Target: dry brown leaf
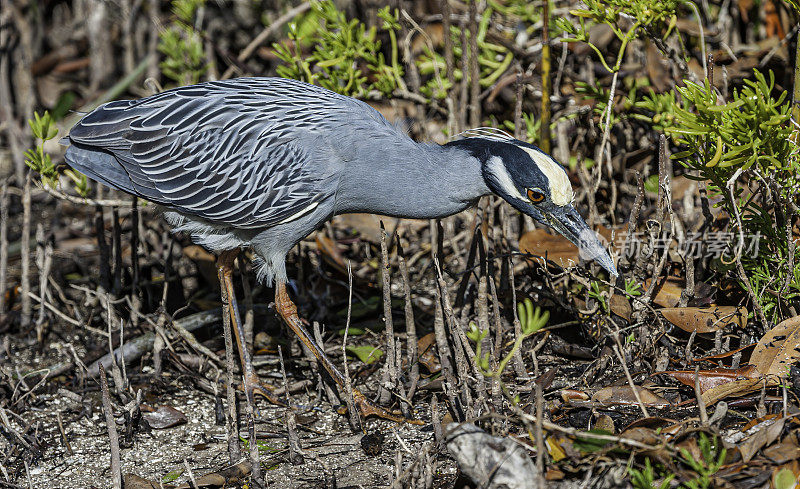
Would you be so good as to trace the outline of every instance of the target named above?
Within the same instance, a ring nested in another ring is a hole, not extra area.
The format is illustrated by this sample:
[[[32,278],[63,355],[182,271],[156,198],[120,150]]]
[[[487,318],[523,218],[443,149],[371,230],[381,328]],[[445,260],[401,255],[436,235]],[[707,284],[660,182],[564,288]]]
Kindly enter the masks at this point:
[[[336,242],[322,232],[315,233],[315,240],[317,248],[326,262],[334,267],[342,273],[347,273],[347,266],[340,250]]]
[[[131,473],[123,474],[123,480],[125,489],[160,489],[160,487],[169,488],[174,487],[171,485],[165,485],[161,486],[157,483],[148,480]]]
[[[430,333],[420,338],[417,342],[419,355],[419,363],[426,367],[427,370],[431,373],[435,373],[441,371],[441,366],[432,346],[435,344],[435,333]]]
[[[724,329],[731,326],[745,327],[747,319],[747,311],[744,307],[726,306],[711,306],[707,307],[678,307],[664,308],[659,310],[665,319],[686,332],[709,333]]]
[[[616,431],[613,419],[607,414],[601,414],[596,421],[592,429],[602,430],[615,435]]]
[[[197,488],[211,488],[234,487],[236,483],[241,481],[250,474],[252,466],[249,461],[242,461],[242,462],[202,476],[196,479],[196,484]],[[189,489],[193,487],[188,484],[182,484],[176,489]]]
[[[764,4],[764,20],[766,35],[768,37],[774,37],[778,39],[785,37],[785,32],[783,28],[779,12],[773,0],[767,0]]]
[[[667,439],[664,435],[663,431],[659,431],[649,428],[640,426],[627,429],[621,432],[619,436],[623,438],[636,441],[648,445],[661,448],[643,451],[643,455],[665,464],[670,460],[671,456],[666,443]]]
[[[637,396],[631,386],[626,385],[622,386],[612,386],[603,388],[594,393],[592,397],[592,401],[601,403],[605,405],[619,404],[628,405],[633,405],[638,404]],[[661,407],[665,407],[670,405],[669,401],[657,395],[648,389],[642,387],[636,386],[636,390],[642,403],[646,406]]]
[[[759,390],[763,381],[760,379],[743,379],[731,381],[712,388],[702,393],[702,398],[707,407],[714,404],[718,401],[729,396],[739,397]]]
[[[736,369],[718,368],[707,370],[702,370],[697,373],[697,379],[701,392],[705,392],[733,381],[748,379],[749,380],[757,380],[761,377],[753,366],[747,365]],[[695,374],[694,370],[683,370],[681,371],[670,371],[658,372],[661,374],[668,375],[681,383],[690,387],[694,387],[695,383]]]
[[[782,465],[796,459],[800,459],[800,448],[795,440],[788,436],[786,439],[780,442],[763,449],[762,453],[768,458],[778,465]]]
[[[741,442],[738,446],[742,459],[745,463],[750,461],[758,450],[773,443],[780,435],[787,418],[780,418],[769,424]]]
[[[762,375],[769,376],[784,377],[788,375],[788,371],[792,364],[800,362],[800,315],[782,322],[769,331],[760,339],[751,356],[750,363],[755,366]]]
[[[584,402],[590,399],[589,395],[582,391],[575,390],[571,389],[561,389],[561,398],[565,403],[570,404],[576,401]]]
[[[535,261],[542,263],[542,258],[546,257],[549,260],[565,268],[575,266],[580,262],[580,254],[577,246],[561,235],[553,235],[541,228],[537,228],[522,235],[519,240],[519,248],[521,252],[530,254],[540,258],[531,258]],[[624,239],[624,231],[618,230],[614,233],[610,229],[600,226],[596,231],[601,240],[610,241],[613,233],[615,240]]]
[[[170,406],[160,406],[153,412],[144,412],[142,415],[143,417],[153,429],[164,429],[169,428],[186,423],[187,419],[184,413]]]
[[[548,467],[545,476],[545,480],[550,481],[555,481],[564,479],[565,475],[566,474],[557,468],[553,467]]]
[[[681,294],[684,288],[683,282],[678,279],[673,277],[669,277],[661,284],[656,285],[655,295],[653,299],[654,303],[662,307],[676,307],[680,300]],[[651,279],[645,280],[644,289],[647,290],[651,284]]]
[[[631,305],[628,299],[622,295],[618,294],[614,294],[609,301],[611,312],[629,322],[631,321],[632,309]]]
[[[521,252],[531,254],[536,256],[544,257],[563,267],[571,267],[577,265],[579,261],[579,255],[578,248],[565,237],[553,235],[541,228],[525,233],[519,240],[519,248]],[[533,258],[535,261],[542,262],[540,258]]]
[[[190,245],[185,247],[184,247],[182,251],[184,255],[195,263],[200,274],[211,284],[218,284],[218,279],[216,267],[216,260],[214,256],[199,245]]]

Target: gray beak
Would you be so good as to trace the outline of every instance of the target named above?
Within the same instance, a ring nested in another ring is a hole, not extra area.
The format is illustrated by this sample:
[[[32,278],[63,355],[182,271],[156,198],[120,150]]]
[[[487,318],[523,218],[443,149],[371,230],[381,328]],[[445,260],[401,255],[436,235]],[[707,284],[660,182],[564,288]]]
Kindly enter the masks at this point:
[[[549,224],[557,231],[577,246],[581,257],[587,260],[594,260],[613,276],[619,275],[611,258],[605,248],[596,235],[588,226],[584,220],[572,205],[566,205],[545,210],[541,209]]]

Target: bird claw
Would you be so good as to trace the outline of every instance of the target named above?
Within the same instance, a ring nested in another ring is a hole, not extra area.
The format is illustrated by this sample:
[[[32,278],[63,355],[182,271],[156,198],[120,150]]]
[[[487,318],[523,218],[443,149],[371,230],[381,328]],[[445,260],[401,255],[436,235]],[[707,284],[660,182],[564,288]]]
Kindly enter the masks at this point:
[[[391,421],[399,423],[407,423],[417,425],[423,425],[424,423],[420,420],[407,418],[400,413],[399,412],[391,411],[370,401],[366,396],[356,389],[353,389],[353,400],[362,417],[375,416]]]

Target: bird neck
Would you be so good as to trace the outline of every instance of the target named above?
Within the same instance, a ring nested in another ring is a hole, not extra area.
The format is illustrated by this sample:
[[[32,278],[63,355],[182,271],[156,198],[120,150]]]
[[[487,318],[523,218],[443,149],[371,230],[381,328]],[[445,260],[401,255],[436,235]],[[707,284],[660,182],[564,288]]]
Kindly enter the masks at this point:
[[[457,147],[418,143],[404,135],[399,141],[396,135],[383,141],[371,140],[348,147],[348,177],[340,182],[335,213],[366,212],[398,217],[427,219],[445,217],[462,211],[474,204],[479,198],[490,193],[482,174],[480,161],[467,150]]]

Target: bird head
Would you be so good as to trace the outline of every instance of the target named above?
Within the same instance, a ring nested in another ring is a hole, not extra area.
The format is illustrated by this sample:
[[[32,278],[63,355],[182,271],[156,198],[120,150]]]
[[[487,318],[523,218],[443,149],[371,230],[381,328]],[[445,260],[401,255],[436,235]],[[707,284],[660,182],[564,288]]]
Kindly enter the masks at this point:
[[[573,205],[574,193],[565,169],[554,158],[535,146],[505,135],[480,133],[451,143],[467,150],[481,162],[483,177],[490,190],[504,199],[516,209],[543,224],[551,227],[567,238],[579,248],[582,257],[595,261],[614,276],[618,275],[615,265],[597,236],[589,227]]]

